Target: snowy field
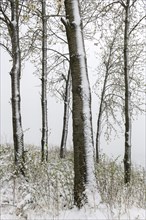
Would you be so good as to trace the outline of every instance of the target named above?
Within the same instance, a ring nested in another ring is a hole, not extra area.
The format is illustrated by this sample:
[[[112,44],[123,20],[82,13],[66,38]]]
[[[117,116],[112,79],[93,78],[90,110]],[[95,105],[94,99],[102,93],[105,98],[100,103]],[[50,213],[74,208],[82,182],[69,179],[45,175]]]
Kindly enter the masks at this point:
[[[113,213],[108,213],[108,209],[105,207],[101,207],[97,210],[92,210],[88,208],[84,208],[80,210],[80,211],[75,208],[71,210],[63,211],[62,211],[56,216],[57,215],[53,215],[46,211],[37,211],[37,212],[32,210],[26,211],[28,212],[22,215],[24,216],[18,216],[20,215],[16,214],[15,215],[16,211],[14,208],[7,207],[6,209],[5,207],[5,211],[1,216],[1,220],[26,220],[24,219],[33,220],[109,220],[107,219],[114,220],[139,220],[144,220],[146,219],[145,210],[141,209],[134,208],[129,210],[127,214],[123,214],[119,216],[118,212],[116,211]]]
[[[97,186],[99,193],[98,201],[96,200],[95,205],[86,205],[79,211],[73,204],[73,157],[72,152],[68,153],[67,158],[62,160],[58,156],[59,152],[56,150],[50,152],[49,160],[48,164],[40,164],[40,154],[32,145],[26,155],[26,163],[27,173],[26,178],[20,176],[16,178],[15,171],[12,160],[13,158],[13,154],[12,147],[8,146],[2,146],[0,152],[0,163],[1,171],[0,169],[1,187],[1,220],[78,220],[95,220],[139,220],[146,220],[145,199],[145,191],[146,187],[145,182],[145,171],[139,167],[133,167],[132,176],[132,183],[127,189],[123,183],[123,176],[122,163],[111,160],[104,155],[101,162],[100,167],[96,167]]]

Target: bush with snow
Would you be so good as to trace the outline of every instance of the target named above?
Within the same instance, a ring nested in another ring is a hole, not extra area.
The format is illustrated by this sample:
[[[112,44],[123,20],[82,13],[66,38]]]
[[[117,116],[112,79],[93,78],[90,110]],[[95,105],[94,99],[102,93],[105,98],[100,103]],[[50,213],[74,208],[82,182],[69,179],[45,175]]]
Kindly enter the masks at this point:
[[[2,217],[6,214],[15,214],[16,217],[28,219],[28,214],[33,212],[40,216],[40,220],[43,212],[48,216],[56,216],[63,215],[59,213],[64,212],[69,219],[70,214],[67,214],[74,207],[73,184],[74,180],[73,161],[73,152],[68,152],[66,159],[59,159],[59,150],[49,150],[49,159],[48,163],[41,163],[40,152],[38,149],[32,146],[27,146],[27,151],[25,157],[26,177],[16,176],[15,167],[13,163],[13,146],[1,146],[0,156],[1,166],[0,174],[1,182],[1,197]],[[102,200],[98,206],[99,207],[94,207],[94,211],[100,216],[99,211],[105,219],[122,219],[122,216],[128,215],[129,211],[134,207],[139,210],[142,210],[142,215],[135,215],[135,219],[140,219],[144,212],[145,206],[145,195],[146,189],[145,174],[145,170],[140,167],[133,166],[131,183],[127,186],[124,185],[124,177],[123,164],[111,159],[107,158],[107,156],[103,155],[100,164],[96,164],[96,175],[98,191]],[[88,208],[84,207],[81,212],[76,215],[84,214],[89,212]],[[64,214],[64,219],[68,219],[67,218]],[[90,219],[88,214],[87,219]],[[76,216],[75,219],[79,219]]]

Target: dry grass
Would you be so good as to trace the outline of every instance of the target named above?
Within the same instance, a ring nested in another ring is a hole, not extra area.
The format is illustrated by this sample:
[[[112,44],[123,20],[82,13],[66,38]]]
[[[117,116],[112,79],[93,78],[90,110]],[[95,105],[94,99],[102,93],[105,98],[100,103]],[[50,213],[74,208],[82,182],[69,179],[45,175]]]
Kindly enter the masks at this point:
[[[8,145],[6,146],[1,146],[0,154],[1,168],[0,172],[1,184],[1,199],[2,203],[6,203],[15,206],[19,214],[22,214],[25,209],[50,209],[53,214],[57,214],[61,210],[65,210],[73,207],[73,181],[74,177],[73,166],[73,152],[68,152],[66,159],[59,159],[59,150],[57,149],[49,151],[49,162],[42,164],[40,161],[40,151],[32,146],[27,146],[26,161],[26,171],[27,180],[22,177],[15,177],[15,168],[13,164],[13,147]],[[100,164],[96,166],[97,187],[103,202],[111,211],[115,209],[119,209],[119,215],[133,206],[140,208],[145,208],[145,194],[146,190],[145,171],[142,167],[132,167],[132,177],[130,185],[125,187],[124,182],[123,163],[117,163],[117,161],[112,160],[103,155]]]

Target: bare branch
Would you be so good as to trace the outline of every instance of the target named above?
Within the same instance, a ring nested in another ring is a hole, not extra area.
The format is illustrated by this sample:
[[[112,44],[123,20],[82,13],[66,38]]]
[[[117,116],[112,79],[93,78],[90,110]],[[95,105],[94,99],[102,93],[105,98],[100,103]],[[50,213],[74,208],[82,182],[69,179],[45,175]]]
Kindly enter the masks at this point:
[[[50,31],[51,33],[52,31],[52,34],[56,36],[56,37],[62,41],[67,44],[67,41],[66,41],[62,38],[57,35],[54,31],[53,32],[51,28]]]
[[[134,6],[134,4],[139,0],[133,0],[133,2],[130,7]]]
[[[124,0],[120,0],[118,1],[125,9],[126,6],[124,2],[122,1]]]
[[[2,14],[4,18],[0,17],[0,19],[8,25],[12,24],[11,23],[10,19],[8,17],[4,11],[3,10],[1,4],[0,5],[0,11]]]
[[[141,22],[145,17],[146,19],[146,15],[142,17],[139,21],[139,23],[138,21],[136,25],[134,25],[134,26],[129,33],[129,35],[132,33]]]
[[[1,46],[8,52],[11,57],[13,57],[13,54],[12,53],[7,46],[0,42],[0,46]]]
[[[57,51],[53,49],[49,49],[51,48],[47,49],[48,50],[52,51],[58,54],[63,57],[69,62],[70,60],[63,54],[58,51]]]

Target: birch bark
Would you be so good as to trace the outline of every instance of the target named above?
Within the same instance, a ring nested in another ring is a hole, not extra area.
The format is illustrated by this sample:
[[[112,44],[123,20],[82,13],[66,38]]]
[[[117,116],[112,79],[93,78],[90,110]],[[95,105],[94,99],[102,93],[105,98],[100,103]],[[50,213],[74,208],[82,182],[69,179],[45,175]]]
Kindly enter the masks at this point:
[[[42,85],[42,95],[41,99],[42,113],[42,136],[41,143],[42,151],[41,149],[42,157],[42,161],[47,161],[48,159],[48,120],[47,103],[47,24],[46,7],[46,0],[42,0]]]

